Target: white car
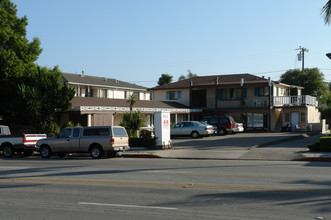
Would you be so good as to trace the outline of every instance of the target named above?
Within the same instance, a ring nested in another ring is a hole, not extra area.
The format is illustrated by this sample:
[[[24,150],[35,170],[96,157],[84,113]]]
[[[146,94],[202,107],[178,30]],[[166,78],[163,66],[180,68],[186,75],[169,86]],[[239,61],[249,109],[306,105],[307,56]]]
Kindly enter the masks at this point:
[[[243,123],[235,123],[235,126],[234,133],[241,132],[245,131],[244,130]]]

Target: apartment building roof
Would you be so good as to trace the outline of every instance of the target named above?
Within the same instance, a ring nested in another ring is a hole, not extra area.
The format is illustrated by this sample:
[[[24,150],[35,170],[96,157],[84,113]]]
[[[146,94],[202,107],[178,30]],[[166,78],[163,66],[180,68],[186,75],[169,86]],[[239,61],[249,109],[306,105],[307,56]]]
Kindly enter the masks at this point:
[[[69,84],[85,85],[94,86],[100,86],[118,88],[128,89],[141,90],[147,90],[147,88],[145,87],[129,83],[115,79],[112,78],[102,77],[91,76],[83,74],[62,73],[62,79]]]
[[[201,76],[195,77],[164,85],[151,88],[151,90],[175,89],[179,89],[188,88],[192,86],[201,86],[222,85],[226,85],[239,84],[240,86],[242,78],[244,80],[244,84],[251,84],[268,83],[268,78],[256,76],[251,74],[246,73],[244,74],[237,74],[221,75]]]

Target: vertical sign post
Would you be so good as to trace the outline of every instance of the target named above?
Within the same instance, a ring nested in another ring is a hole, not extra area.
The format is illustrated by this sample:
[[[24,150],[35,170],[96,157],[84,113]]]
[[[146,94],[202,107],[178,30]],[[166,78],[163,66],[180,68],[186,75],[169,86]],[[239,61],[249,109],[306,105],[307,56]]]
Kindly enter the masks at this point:
[[[170,143],[171,145],[170,138],[170,113],[168,112],[155,112],[154,114],[154,118],[155,136],[157,137],[156,144],[157,146],[165,148],[170,148]]]

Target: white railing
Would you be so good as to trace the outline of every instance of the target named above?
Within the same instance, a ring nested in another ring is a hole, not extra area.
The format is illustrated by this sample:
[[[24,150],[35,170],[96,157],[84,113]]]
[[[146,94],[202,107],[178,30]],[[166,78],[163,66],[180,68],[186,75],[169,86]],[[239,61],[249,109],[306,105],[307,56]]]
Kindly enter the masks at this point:
[[[307,95],[304,95],[300,96],[279,96],[273,97],[273,106],[294,106],[309,105],[318,107],[318,102],[316,98],[316,97],[311,96]]]

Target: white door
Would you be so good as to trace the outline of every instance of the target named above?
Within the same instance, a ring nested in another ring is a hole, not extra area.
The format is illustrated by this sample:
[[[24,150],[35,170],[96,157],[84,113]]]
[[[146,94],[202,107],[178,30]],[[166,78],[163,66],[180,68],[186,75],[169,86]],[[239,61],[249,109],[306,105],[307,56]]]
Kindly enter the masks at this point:
[[[295,126],[299,124],[299,112],[291,112],[291,131],[295,131]]]

